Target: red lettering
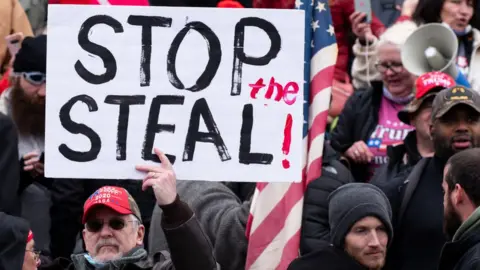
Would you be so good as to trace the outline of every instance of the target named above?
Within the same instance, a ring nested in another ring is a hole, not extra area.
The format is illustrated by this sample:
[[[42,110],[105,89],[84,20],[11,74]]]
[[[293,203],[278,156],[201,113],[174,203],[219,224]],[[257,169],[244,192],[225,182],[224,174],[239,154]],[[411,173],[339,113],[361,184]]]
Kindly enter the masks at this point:
[[[298,94],[299,88],[298,84],[295,82],[289,82],[284,86],[280,83],[275,81],[275,77],[271,77],[268,87],[265,93],[265,98],[271,100],[275,90],[276,94],[274,98],[275,101],[279,101],[283,98],[284,102],[288,105],[291,105],[295,103],[297,94]],[[256,99],[258,93],[261,89],[265,87],[265,84],[263,84],[263,78],[259,78],[255,84],[248,84],[251,88],[250,95],[252,99]]]
[[[294,82],[289,82],[285,85],[284,89],[283,98],[284,102],[288,105],[291,105],[295,103],[299,88],[298,84]]]
[[[266,86],[263,84],[263,80],[261,77],[260,80],[259,78],[255,84],[249,84],[249,85],[252,89],[250,94],[251,98],[256,99],[257,92],[262,88]]]
[[[277,90],[277,94],[275,98],[276,101],[280,101],[283,95],[283,86],[280,84],[276,82],[274,77],[272,77],[269,84],[268,89],[265,95],[266,100],[267,99],[271,99],[274,89],[275,87]]]

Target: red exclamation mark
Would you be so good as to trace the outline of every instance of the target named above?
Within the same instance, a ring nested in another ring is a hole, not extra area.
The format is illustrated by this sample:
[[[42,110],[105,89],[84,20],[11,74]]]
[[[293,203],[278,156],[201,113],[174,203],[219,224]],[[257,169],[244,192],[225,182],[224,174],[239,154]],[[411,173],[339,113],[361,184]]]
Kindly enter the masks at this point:
[[[284,138],[283,142],[282,151],[284,155],[288,155],[290,150],[291,138],[291,133],[293,120],[291,114],[288,114],[286,120],[284,131]],[[290,163],[286,158],[282,160],[282,164],[285,169],[287,169],[290,167]]]

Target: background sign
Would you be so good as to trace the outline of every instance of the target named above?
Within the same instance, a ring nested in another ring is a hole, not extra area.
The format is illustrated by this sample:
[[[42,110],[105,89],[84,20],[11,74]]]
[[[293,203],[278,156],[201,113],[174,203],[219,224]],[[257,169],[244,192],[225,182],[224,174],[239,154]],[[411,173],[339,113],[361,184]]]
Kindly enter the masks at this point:
[[[50,5],[47,60],[46,141],[46,176],[57,178],[143,179],[143,175],[135,170],[135,165],[158,162],[152,147],[159,147],[173,163],[178,179],[218,181],[251,181],[280,182],[301,180],[302,157],[304,21],[304,12],[292,10],[218,9],[117,6]]]

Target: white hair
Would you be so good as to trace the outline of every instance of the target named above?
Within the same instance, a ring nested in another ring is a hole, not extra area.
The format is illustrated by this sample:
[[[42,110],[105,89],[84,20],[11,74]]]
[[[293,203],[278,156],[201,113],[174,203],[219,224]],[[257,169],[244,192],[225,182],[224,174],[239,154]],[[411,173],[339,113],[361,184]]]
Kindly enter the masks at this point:
[[[133,224],[132,225],[132,226],[135,231],[138,230],[139,227],[141,223],[140,221],[135,215],[131,214],[129,216]]]
[[[418,27],[414,22],[409,20],[396,23],[390,27],[380,36],[379,41],[377,45],[377,48],[387,44],[394,45],[398,46],[401,49],[407,39]]]

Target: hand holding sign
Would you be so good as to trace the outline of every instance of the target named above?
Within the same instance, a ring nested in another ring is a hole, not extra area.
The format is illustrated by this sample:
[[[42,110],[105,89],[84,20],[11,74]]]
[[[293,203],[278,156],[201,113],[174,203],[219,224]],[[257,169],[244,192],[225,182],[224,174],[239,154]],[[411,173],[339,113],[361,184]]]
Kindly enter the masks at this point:
[[[174,202],[177,195],[176,188],[176,176],[172,165],[169,160],[163,152],[156,148],[154,150],[161,162],[161,165],[140,165],[136,166],[136,170],[144,172],[148,172],[147,176],[144,178],[142,188],[145,191],[148,187],[152,187],[156,198],[159,205],[168,205]]]

